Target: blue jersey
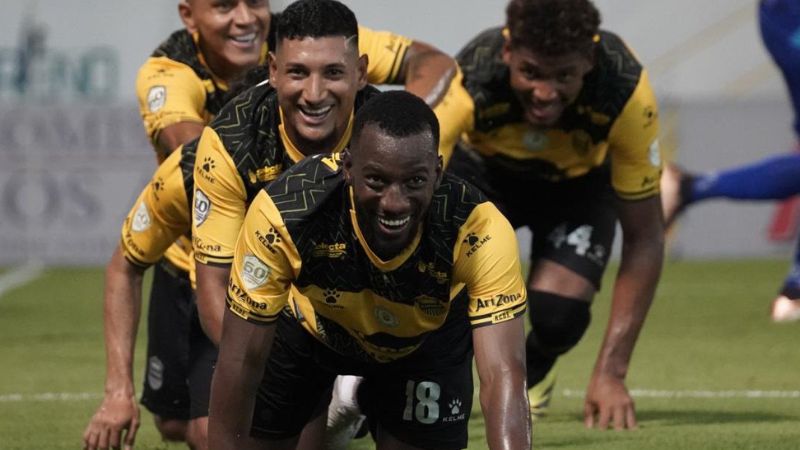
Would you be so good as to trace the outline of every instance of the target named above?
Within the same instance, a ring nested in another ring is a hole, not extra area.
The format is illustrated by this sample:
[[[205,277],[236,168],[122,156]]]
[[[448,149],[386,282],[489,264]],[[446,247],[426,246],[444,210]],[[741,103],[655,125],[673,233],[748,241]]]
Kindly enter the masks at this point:
[[[798,137],[800,137],[800,0],[762,0],[759,5],[759,21],[762,38],[767,49],[784,76],[791,99],[795,115],[794,122],[794,127]]]

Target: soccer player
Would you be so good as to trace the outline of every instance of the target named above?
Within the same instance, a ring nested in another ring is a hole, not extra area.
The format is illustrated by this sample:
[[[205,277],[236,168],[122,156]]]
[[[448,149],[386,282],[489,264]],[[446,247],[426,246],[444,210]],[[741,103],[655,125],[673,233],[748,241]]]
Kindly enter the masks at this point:
[[[499,211],[475,188],[442,172],[442,159],[438,154],[439,126],[435,115],[420,98],[400,90],[374,96],[356,115],[350,148],[340,155],[316,155],[298,163],[254,197],[238,239],[228,291],[219,359],[213,380],[209,440],[214,449],[265,448],[294,448],[299,431],[311,416],[315,401],[332,386],[336,374],[359,374],[366,378],[369,415],[378,422],[377,448],[407,449],[418,448],[454,449],[467,447],[467,428],[473,389],[471,362],[473,345],[481,389],[480,395],[489,449],[530,449],[530,423],[525,387],[523,322],[525,291],[513,229]]]
[[[534,233],[527,290],[532,329],[527,339],[527,378],[534,417],[542,413],[553,393],[555,359],[578,343],[589,324],[591,301],[597,291],[611,251],[617,219],[623,228],[622,257],[614,288],[610,319],[586,394],[584,416],[587,427],[636,428],[634,404],[624,383],[632,352],[652,300],[662,266],[663,250],[663,227],[659,197],[660,157],[658,143],[658,111],[647,73],[621,38],[599,28],[600,18],[596,7],[588,0],[511,0],[506,8],[506,26],[483,31],[463,48],[457,57],[464,74],[464,84],[473,97],[465,107],[474,112],[466,142],[454,153],[451,170],[481,187],[516,227],[528,227]]]
[[[676,165],[668,165],[661,179],[663,208],[666,224],[671,224],[687,207],[709,199],[722,198],[737,200],[785,200],[800,193],[800,152],[796,151],[788,154],[770,157],[756,162],[719,171],[697,174],[685,172]],[[762,39],[771,56],[781,71],[786,82],[795,116],[793,127],[796,137],[800,137],[800,3],[790,0],[761,0],[759,4],[759,21]],[[772,301],[771,317],[774,322],[800,321],[800,242],[798,242],[793,264],[776,299]]]

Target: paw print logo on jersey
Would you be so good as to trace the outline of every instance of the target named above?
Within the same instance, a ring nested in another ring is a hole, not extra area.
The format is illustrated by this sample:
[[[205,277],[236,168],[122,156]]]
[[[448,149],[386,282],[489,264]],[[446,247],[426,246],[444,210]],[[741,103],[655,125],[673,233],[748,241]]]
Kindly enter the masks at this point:
[[[158,179],[154,180],[151,184],[152,189],[154,197],[158,200],[159,194],[161,192],[164,190],[164,181],[162,177],[158,177]]]
[[[211,171],[211,170],[215,168],[215,161],[210,157],[205,157],[201,166],[202,169],[207,173]]]
[[[325,289],[323,292],[324,299],[327,304],[333,304],[337,303],[342,294],[335,289]]]
[[[460,413],[461,411],[462,403],[460,399],[456,398],[455,398],[450,401],[448,405],[450,409],[450,411],[452,415],[456,415]]]
[[[470,257],[479,249],[486,243],[492,239],[490,235],[486,235],[480,238],[475,232],[470,232],[462,242],[470,247],[466,254],[467,257]]]
[[[276,253],[275,245],[283,241],[282,239],[275,229],[271,226],[266,233],[261,233],[258,229],[255,233],[259,241],[272,253]]]

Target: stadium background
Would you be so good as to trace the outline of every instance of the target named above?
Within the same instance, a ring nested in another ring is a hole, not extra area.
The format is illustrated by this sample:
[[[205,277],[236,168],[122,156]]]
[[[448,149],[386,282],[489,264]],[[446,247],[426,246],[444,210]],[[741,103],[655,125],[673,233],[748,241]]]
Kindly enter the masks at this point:
[[[111,2],[96,0],[6,0],[0,18],[0,219],[0,265],[17,265],[27,262],[64,265],[92,265],[104,263],[116,242],[121,219],[152,172],[155,162],[138,117],[134,89],[136,70],[158,43],[180,26],[174,0],[141,0],[134,2]],[[790,111],[781,80],[759,41],[754,0],[676,0],[669,2],[642,2],[634,0],[597,0],[606,27],[626,38],[651,72],[662,110],[662,149],[689,167],[700,169],[724,167],[788,149],[792,144]],[[479,30],[502,22],[505,0],[422,1],[354,0],[347,1],[363,24],[379,29],[388,29],[435,44],[451,54]],[[791,245],[771,242],[765,232],[774,213],[775,205],[732,205],[721,202],[695,209],[683,222],[672,240],[672,254],[693,258],[786,255]],[[273,1],[273,9],[281,10],[287,0]]]

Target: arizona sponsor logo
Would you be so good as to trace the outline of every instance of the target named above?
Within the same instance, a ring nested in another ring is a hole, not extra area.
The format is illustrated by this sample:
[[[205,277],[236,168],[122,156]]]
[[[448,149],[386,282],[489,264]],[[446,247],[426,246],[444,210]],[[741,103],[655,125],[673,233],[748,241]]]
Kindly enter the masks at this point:
[[[395,315],[392,312],[385,308],[380,306],[376,306],[374,312],[376,318],[379,322],[385,326],[390,328],[394,328],[399,325],[399,321]]]
[[[312,252],[312,257],[325,257],[334,259],[343,257],[346,252],[346,243],[338,243],[328,244],[322,243],[315,246]]]
[[[250,254],[245,256],[240,274],[244,283],[246,289],[255,289],[264,285],[265,284],[270,273],[270,268],[263,262],[254,255]]]
[[[165,106],[167,92],[165,86],[161,85],[157,85],[150,88],[147,95],[147,99],[148,107],[150,112],[156,112],[163,108],[164,104]]]
[[[650,162],[652,166],[657,167],[661,165],[661,156],[659,140],[655,138],[649,147],[648,152],[649,163]]]
[[[438,284],[445,284],[448,280],[448,276],[446,272],[436,270],[435,263],[431,262],[426,263],[421,261],[417,264],[417,268],[420,273],[426,273],[430,276],[435,279]]]
[[[429,316],[433,317],[437,317],[441,316],[445,314],[447,310],[446,305],[438,299],[428,296],[423,296],[415,297],[414,301],[416,306],[424,313]]]
[[[470,257],[487,242],[492,239],[490,235],[488,235],[481,237],[474,233],[469,233],[466,237],[462,242],[466,244],[470,247],[466,254],[467,257]]]
[[[477,312],[485,308],[497,308],[514,302],[521,298],[523,294],[515,293],[510,295],[502,294],[498,294],[494,296],[487,299],[483,299],[479,298],[476,300],[477,306],[476,304]]]
[[[200,226],[204,223],[208,216],[211,210],[212,206],[210,201],[201,189],[196,189],[194,197],[194,222],[195,226]]]
[[[221,245],[215,245],[207,244],[199,238],[193,235],[193,247],[199,250],[206,252],[221,252]]]
[[[140,257],[143,257],[145,254],[142,248],[135,242],[130,233],[125,233],[125,242],[128,249],[132,251]]]
[[[131,228],[134,232],[142,232],[147,230],[151,225],[152,221],[147,207],[143,201],[139,205],[134,215],[132,223]]]
[[[271,253],[276,253],[274,246],[276,244],[282,242],[282,240],[280,236],[274,228],[270,227],[268,231],[264,234],[258,230],[254,231],[257,238]]]
[[[252,310],[259,312],[267,311],[268,305],[266,302],[261,302],[253,300],[243,289],[231,281],[229,284],[229,293],[232,294],[236,302],[238,302],[240,307],[248,306]],[[244,311],[247,312],[246,308]]]
[[[451,415],[442,417],[442,422],[447,423],[462,421],[466,419],[466,412],[462,411],[463,406],[462,401],[458,398],[454,398],[447,404],[450,414]]]

